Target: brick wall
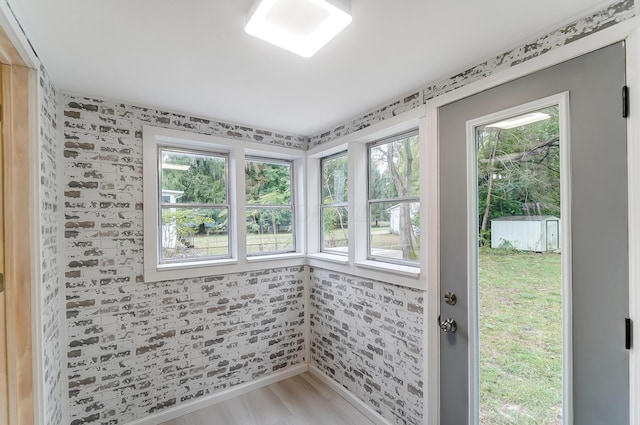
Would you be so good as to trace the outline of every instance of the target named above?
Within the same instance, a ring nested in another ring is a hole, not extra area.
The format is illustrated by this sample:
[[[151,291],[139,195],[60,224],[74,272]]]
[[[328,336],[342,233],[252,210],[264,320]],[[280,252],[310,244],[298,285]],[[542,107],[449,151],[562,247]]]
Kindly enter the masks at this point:
[[[114,102],[63,94],[64,137],[59,148],[64,150],[64,215],[65,239],[56,245],[64,249],[67,346],[71,423],[100,422],[120,424],[303,361],[304,361],[303,292],[306,273],[302,268],[276,269],[263,272],[144,284],[142,272],[142,125],[146,124],[303,149],[307,147],[306,138]],[[311,362],[395,424],[420,424],[423,411],[422,292],[318,269],[312,269],[308,283],[311,288]],[[430,99],[635,16],[633,0],[624,0],[449,78],[434,83],[335,128],[312,137],[309,145],[316,146],[419,106]],[[45,269],[53,272],[56,267],[52,255]],[[60,333],[49,327],[45,333],[57,338]],[[49,364],[55,364],[55,351],[51,349]],[[55,288],[54,277],[45,278]],[[50,400],[58,400],[54,389]],[[51,379],[52,389],[60,382]]]
[[[601,10],[570,23],[515,48],[450,77],[442,79],[422,88],[411,94],[395,100],[362,116],[357,117],[338,126],[311,137],[309,143],[310,147],[318,146],[332,139],[349,134],[422,105],[428,100],[496,73],[546,53],[549,51],[573,42],[635,16],[634,0],[622,0],[608,6]]]
[[[423,412],[424,347],[423,336],[423,301],[424,292],[381,282],[341,274],[313,267],[310,272],[310,325],[311,363],[350,391],[393,424],[422,424]]]
[[[64,121],[64,259],[68,369],[71,424],[98,423],[122,424],[305,361],[304,356],[304,291],[306,271],[303,267],[282,268],[255,272],[153,283],[143,282],[142,125],[147,124],[304,149],[307,142],[302,138],[108,101],[62,94]]]
[[[60,310],[63,292],[60,286],[58,255],[59,244],[58,235],[60,227],[59,218],[58,180],[60,174],[57,162],[58,147],[57,122],[56,117],[57,111],[56,90],[43,66],[39,73],[39,132],[39,154],[40,172],[39,208],[41,224],[40,232],[41,248],[41,274],[40,278],[41,292],[43,352],[42,354],[44,375],[43,389],[44,393],[44,412],[46,425],[60,425],[63,421],[63,400],[64,384],[62,375],[63,371],[61,321]]]

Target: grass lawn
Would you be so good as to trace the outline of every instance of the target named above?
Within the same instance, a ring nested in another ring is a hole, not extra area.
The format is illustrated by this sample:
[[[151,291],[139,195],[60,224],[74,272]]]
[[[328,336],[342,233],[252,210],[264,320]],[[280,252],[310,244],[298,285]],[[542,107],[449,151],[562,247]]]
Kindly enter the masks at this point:
[[[557,254],[515,253],[510,251],[492,250],[482,250],[480,257],[480,354],[481,386],[480,391],[481,423],[488,425],[515,424],[562,424],[562,405],[561,282],[561,256]]]
[[[180,256],[191,257],[197,257],[221,255],[228,253],[228,236],[225,234],[214,234],[208,235],[204,234],[202,235],[193,235],[188,240],[194,246],[189,248],[180,246]],[[247,252],[252,253],[261,252],[284,251],[291,249],[293,245],[293,237],[291,233],[266,234],[247,233]],[[372,245],[376,248],[381,249],[398,250],[402,249],[399,242],[399,235],[391,233],[389,225],[372,229]],[[331,247],[339,247],[346,246],[346,233],[340,230],[333,230],[326,233],[325,237],[329,241],[328,245]],[[175,254],[173,250],[165,250],[165,256],[170,257]]]

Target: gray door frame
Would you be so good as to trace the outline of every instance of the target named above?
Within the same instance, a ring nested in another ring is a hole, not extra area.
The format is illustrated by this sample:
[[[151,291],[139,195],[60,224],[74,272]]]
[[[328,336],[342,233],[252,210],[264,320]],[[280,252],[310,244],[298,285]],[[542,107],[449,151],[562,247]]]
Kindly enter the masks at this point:
[[[421,185],[427,194],[423,207],[427,254],[425,278],[427,282],[428,295],[425,301],[425,324],[424,329],[426,341],[424,402],[425,406],[424,424],[435,425],[440,423],[440,352],[439,347],[440,331],[437,324],[440,306],[439,283],[440,279],[438,186],[438,112],[440,107],[469,96],[598,49],[619,41],[626,41],[627,53],[627,80],[640,82],[640,19],[634,19],[602,31],[596,35],[587,37],[579,42],[557,48],[541,56],[502,70],[498,70],[484,78],[429,100],[426,104],[426,116],[421,123],[426,129],[424,136],[428,167],[421,173]],[[629,258],[640,256],[640,223],[640,201],[640,167],[629,167]],[[640,264],[631,260],[629,270],[629,313],[632,320],[640,321]],[[640,164],[640,116],[632,114],[628,121],[628,162]],[[630,400],[637,400],[640,396],[640,350],[630,350]],[[630,88],[632,110],[640,112],[640,89],[632,84]],[[640,403],[630,403],[630,424],[640,424]],[[633,330],[633,340],[640,341],[640,333],[636,325]]]

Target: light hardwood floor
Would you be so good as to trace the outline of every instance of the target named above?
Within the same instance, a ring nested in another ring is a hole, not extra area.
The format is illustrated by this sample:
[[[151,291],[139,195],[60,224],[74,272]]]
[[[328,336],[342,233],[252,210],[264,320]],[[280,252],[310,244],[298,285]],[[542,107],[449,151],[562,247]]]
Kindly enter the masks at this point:
[[[164,423],[161,425],[374,425],[371,421],[340,396],[312,375],[305,373],[214,405]]]

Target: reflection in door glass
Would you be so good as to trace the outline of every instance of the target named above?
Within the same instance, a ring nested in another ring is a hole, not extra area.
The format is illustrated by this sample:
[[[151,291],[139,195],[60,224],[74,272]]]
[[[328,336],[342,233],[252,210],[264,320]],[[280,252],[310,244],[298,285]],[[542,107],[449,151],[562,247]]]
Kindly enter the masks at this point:
[[[562,287],[560,229],[560,163],[558,107],[554,106],[476,128],[478,181],[479,271],[478,287],[479,337],[480,423],[484,425],[515,424],[562,424]]]

